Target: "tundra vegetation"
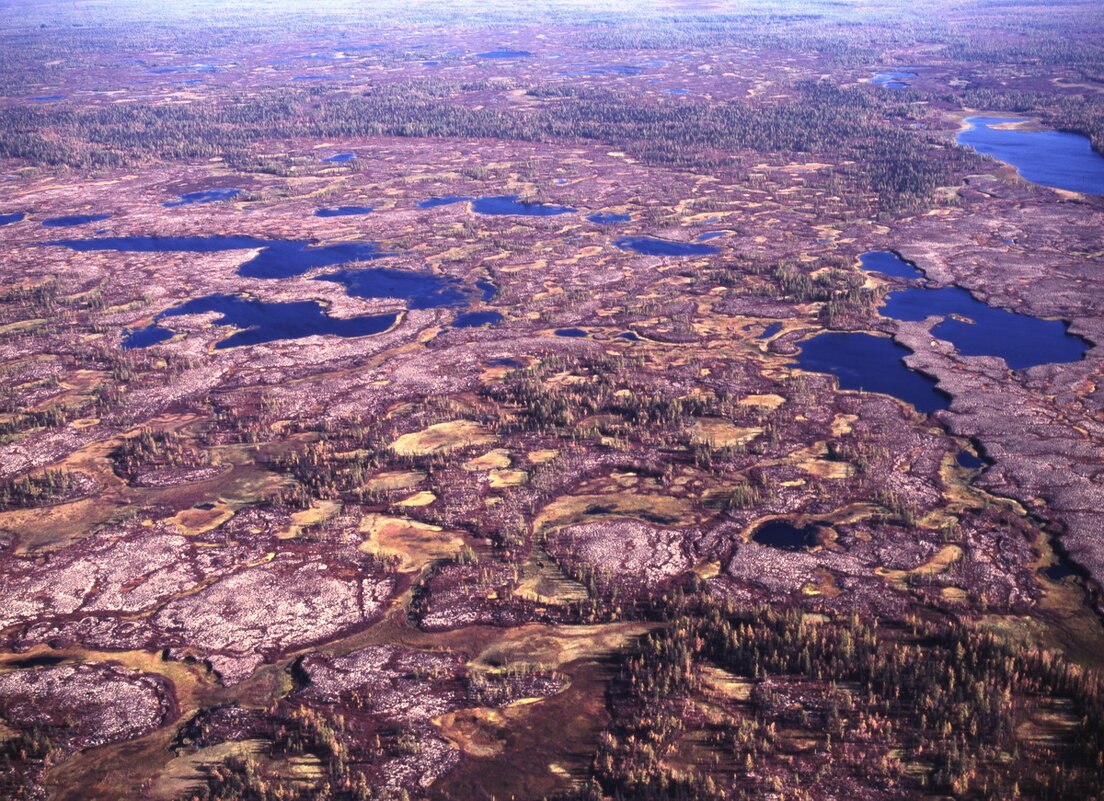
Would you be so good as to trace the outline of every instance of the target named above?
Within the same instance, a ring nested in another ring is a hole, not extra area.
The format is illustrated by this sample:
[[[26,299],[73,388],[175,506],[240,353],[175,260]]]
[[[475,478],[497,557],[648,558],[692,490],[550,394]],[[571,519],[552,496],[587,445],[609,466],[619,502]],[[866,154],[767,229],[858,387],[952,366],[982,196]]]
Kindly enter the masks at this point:
[[[0,797],[17,801],[487,801],[1072,799],[1104,798],[1104,500],[1100,492],[1103,196],[1045,188],[954,141],[967,116],[1022,118],[1017,130],[1073,132],[1104,153],[1104,25],[1093,0],[851,3],[808,0],[724,8],[704,3],[317,3],[72,3],[32,0],[0,20]],[[1090,346],[1080,361],[1011,370],[999,356],[966,356],[932,332],[941,319],[902,321],[879,313],[890,291],[958,286],[989,306],[1060,321]],[[934,413],[796,366],[804,342],[827,332],[890,340],[948,403]],[[862,270],[860,256],[890,250],[917,266],[916,278]],[[358,337],[359,318],[390,321]]]

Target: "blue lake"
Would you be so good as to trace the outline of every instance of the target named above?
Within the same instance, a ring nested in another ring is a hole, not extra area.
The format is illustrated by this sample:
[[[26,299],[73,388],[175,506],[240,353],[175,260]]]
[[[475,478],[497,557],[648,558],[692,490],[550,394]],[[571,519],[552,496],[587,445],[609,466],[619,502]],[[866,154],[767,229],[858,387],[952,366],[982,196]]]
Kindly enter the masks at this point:
[[[924,274],[913,264],[903,259],[897,254],[891,251],[873,251],[860,255],[860,266],[862,270],[878,272],[888,275],[905,278],[923,278]]]
[[[700,235],[696,237],[696,241],[705,241],[723,236],[724,236],[730,232],[724,231],[717,231],[713,232],[708,232]]]
[[[444,197],[437,197],[431,198],[421,201],[416,204],[418,208],[423,209],[435,208],[440,206],[449,205],[462,202],[467,202],[473,200],[473,197],[461,196],[446,196]]]
[[[783,326],[782,322],[773,322],[766,326],[761,333],[756,336],[757,339],[768,339],[776,335],[782,330]]]
[[[174,331],[153,324],[144,328],[132,330],[125,334],[121,347],[125,349],[144,348],[166,341],[174,336]]]
[[[478,311],[461,314],[457,316],[451,324],[453,327],[462,328],[480,327],[494,324],[502,321],[502,315],[494,311]]]
[[[515,215],[538,216],[551,216],[577,212],[574,208],[543,203],[518,200],[518,195],[482,197],[472,201],[472,210],[479,214],[490,215]]]
[[[645,255],[670,256],[707,255],[719,252],[719,248],[702,244],[678,242],[648,237],[625,237],[614,241],[614,245],[623,250],[628,250]]]
[[[340,206],[342,207],[317,209],[313,215],[320,217],[329,217],[350,216],[367,214],[373,211],[373,207],[367,206]]]
[[[879,312],[885,316],[904,321],[919,321],[933,315],[957,315],[971,322],[950,317],[932,328],[932,336],[951,342],[961,354],[972,356],[983,355],[1003,358],[1011,369],[1020,369],[1043,364],[1075,362],[1081,359],[1089,346],[1083,339],[1069,334],[1065,322],[1044,320],[989,306],[977,300],[965,290],[958,287],[948,287],[940,289],[913,288],[889,293]]]
[[[888,338],[864,333],[824,333],[800,344],[801,352],[797,358],[797,366],[806,371],[828,373],[837,377],[840,389],[884,393],[908,402],[921,412],[928,413],[949,407],[949,398],[936,389],[936,382],[929,377],[909,369],[901,360],[912,352]]]
[[[631,220],[631,216],[627,214],[621,214],[609,212],[599,212],[587,216],[586,219],[591,222],[602,224],[610,224],[628,222]]]
[[[871,79],[871,83],[878,84],[886,88],[899,89],[903,89],[909,86],[903,79],[917,77],[917,73],[904,71],[887,71],[878,73]]]
[[[956,463],[960,466],[967,469],[979,469],[985,466],[985,462],[977,456],[967,450],[960,450],[956,456]]]
[[[475,54],[477,58],[494,59],[506,59],[532,57],[534,53],[527,51],[521,50],[499,49]]]
[[[689,90],[681,88],[675,88],[663,90],[664,93],[676,95],[688,95]]]
[[[341,153],[323,158],[320,161],[334,163],[346,163],[355,159],[356,155],[353,153]]]
[[[47,95],[45,96],[38,96],[29,98],[29,100],[36,102],[49,102],[61,100],[65,98],[65,95]]]
[[[0,226],[15,223],[24,220],[26,215],[20,212],[14,213],[0,214]]]
[[[956,142],[1016,167],[1021,177],[1030,182],[1050,187],[1089,194],[1104,194],[1104,156],[1093,150],[1087,137],[1067,132],[1007,130],[991,127],[998,124],[1025,121],[1021,118],[970,117],[965,120],[972,127],[957,134]]]
[[[350,296],[369,299],[392,298],[406,298],[410,309],[422,309],[464,305],[471,299],[472,290],[454,278],[389,268],[365,268],[349,270],[318,276],[314,280],[324,281],[342,284]]]
[[[616,65],[612,66],[589,66],[585,69],[579,70],[558,72],[557,75],[568,76],[594,76],[608,74],[612,74],[630,76],[635,76],[640,74],[644,71],[642,67],[627,65]]]
[[[311,246],[306,242],[274,240],[261,240],[243,236],[226,236],[222,237],[108,237],[92,239],[60,240],[44,243],[44,246],[62,246],[78,252],[100,251],[139,252],[188,252],[205,253],[235,250],[261,250],[256,256],[239,267],[238,274],[244,277],[275,279],[294,277],[314,268],[327,267],[354,261],[365,261],[390,255],[380,251],[375,243],[348,242],[329,245]]]
[[[112,215],[108,214],[106,215],[80,215],[66,216],[48,219],[43,221],[42,225],[48,227],[67,227],[80,225],[109,219]]]
[[[241,193],[240,189],[221,188],[217,189],[203,190],[178,195],[178,200],[161,204],[165,207],[174,207],[192,204],[201,204],[229,200]]]
[[[580,338],[589,336],[587,332],[578,328],[564,328],[555,330],[555,335],[563,337],[574,338]]]
[[[365,336],[385,331],[395,323],[398,314],[371,315],[342,319],[328,317],[320,303],[313,301],[289,302],[265,302],[238,295],[213,294],[191,300],[161,313],[155,319],[159,321],[176,316],[214,312],[221,314],[214,324],[233,326],[242,330],[218,342],[214,348],[223,349],[285,339],[292,339],[315,335],[333,335],[347,338]],[[141,347],[169,338],[160,333],[169,330],[155,324],[130,335],[123,342],[125,348]]]

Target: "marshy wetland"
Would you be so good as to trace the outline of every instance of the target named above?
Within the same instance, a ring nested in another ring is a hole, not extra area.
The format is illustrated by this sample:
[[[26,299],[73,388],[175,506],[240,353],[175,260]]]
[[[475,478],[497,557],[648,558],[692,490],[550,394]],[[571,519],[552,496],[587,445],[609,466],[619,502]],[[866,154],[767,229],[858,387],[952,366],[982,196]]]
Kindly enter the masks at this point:
[[[1100,490],[1104,198],[1095,179],[1104,133],[1098,57],[1104,37],[1094,5],[923,1],[871,10],[853,3],[801,2],[730,13],[695,5],[336,3],[298,8],[251,1],[241,13],[191,5],[90,7],[32,0],[0,22],[0,398],[0,797],[17,801],[610,801],[1091,799],[1100,796],[1104,727],[1104,498]]]

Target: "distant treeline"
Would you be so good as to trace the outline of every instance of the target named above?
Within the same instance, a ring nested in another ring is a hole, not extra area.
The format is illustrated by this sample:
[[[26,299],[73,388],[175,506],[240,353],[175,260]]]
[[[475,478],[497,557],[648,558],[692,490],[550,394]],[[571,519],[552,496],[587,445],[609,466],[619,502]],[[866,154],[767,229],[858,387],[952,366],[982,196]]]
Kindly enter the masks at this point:
[[[907,207],[927,198],[936,187],[953,183],[954,148],[921,133],[897,128],[883,121],[888,111],[874,91],[866,88],[839,88],[827,82],[801,81],[793,101],[755,106],[738,100],[712,104],[650,104],[624,92],[556,86],[529,89],[531,96],[559,98],[535,111],[469,107],[462,102],[464,92],[486,87],[434,81],[382,85],[360,95],[326,95],[323,90],[276,89],[218,104],[121,104],[88,108],[12,106],[0,112],[0,157],[22,159],[35,164],[89,168],[122,166],[144,161],[225,158],[247,168],[251,146],[261,141],[383,136],[508,139],[529,141],[592,140],[615,146],[648,163],[708,171],[733,163],[741,152],[772,154],[820,154],[835,161],[852,162],[840,172],[856,183],[854,189],[875,195],[886,209]]]

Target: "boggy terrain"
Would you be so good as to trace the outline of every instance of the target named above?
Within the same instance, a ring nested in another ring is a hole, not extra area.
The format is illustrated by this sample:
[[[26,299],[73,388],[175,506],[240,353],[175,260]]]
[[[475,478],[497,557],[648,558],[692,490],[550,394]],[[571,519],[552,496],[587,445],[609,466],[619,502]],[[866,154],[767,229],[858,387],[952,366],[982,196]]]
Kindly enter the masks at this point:
[[[1060,129],[1102,145],[1101,34],[1092,4],[928,4],[871,13],[848,4],[803,4],[735,14],[702,5],[547,9],[331,6],[297,13],[259,5],[245,18],[174,6],[158,22],[122,2],[100,15],[34,2],[0,30],[0,371],[0,796],[15,799],[563,799],[1068,799],[1104,795],[1104,651],[1100,482],[1104,195],[1031,185],[1008,166],[953,143],[967,116],[1031,119],[1016,131]],[[951,325],[990,325],[950,311],[917,322],[891,312],[889,294],[959,287],[990,307],[1069,324],[1046,329],[1069,348],[1022,370],[940,338]],[[828,333],[892,341],[889,361],[800,369],[805,344]],[[920,379],[930,406],[863,387],[875,372]]]

